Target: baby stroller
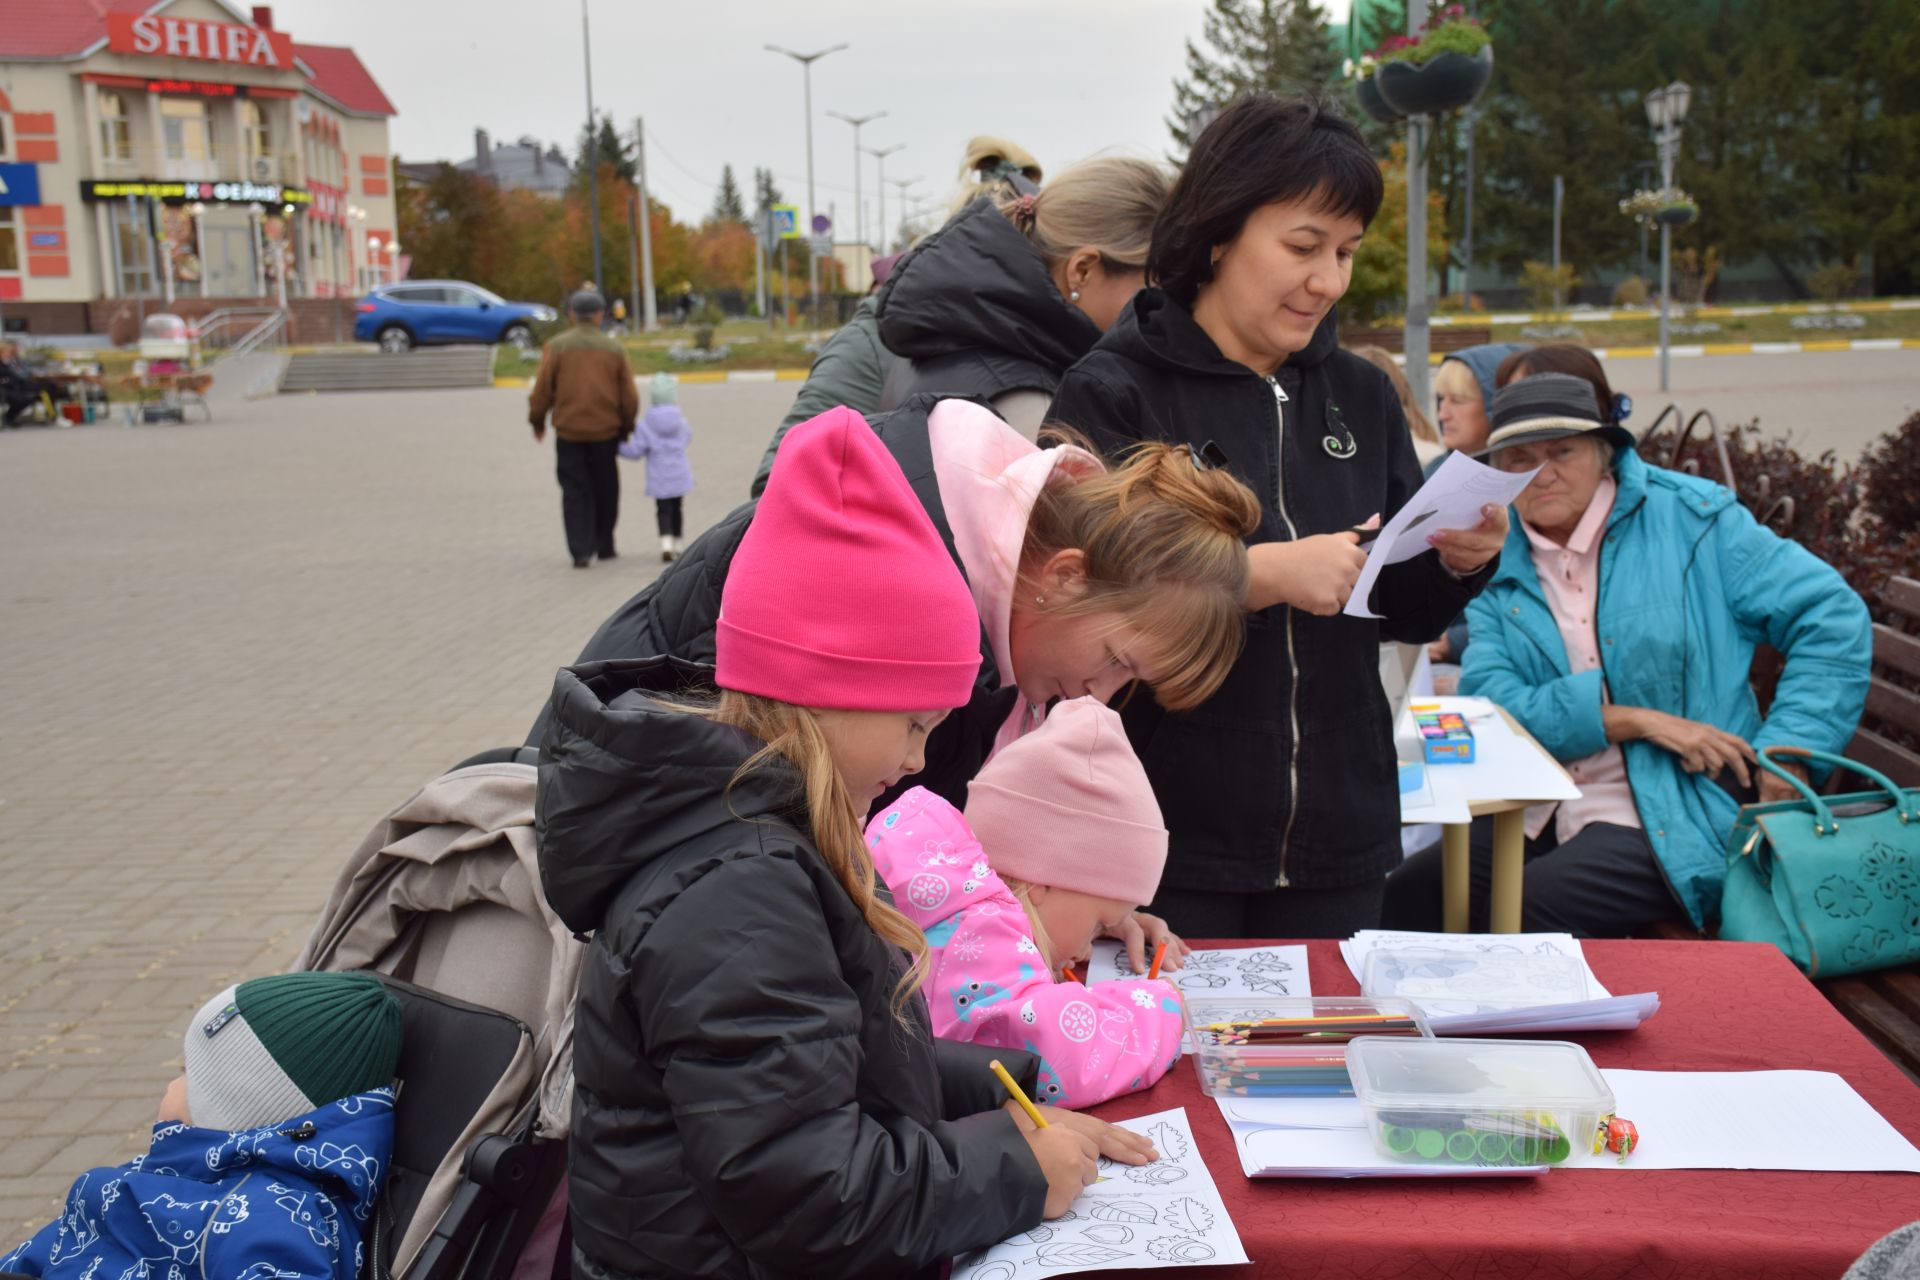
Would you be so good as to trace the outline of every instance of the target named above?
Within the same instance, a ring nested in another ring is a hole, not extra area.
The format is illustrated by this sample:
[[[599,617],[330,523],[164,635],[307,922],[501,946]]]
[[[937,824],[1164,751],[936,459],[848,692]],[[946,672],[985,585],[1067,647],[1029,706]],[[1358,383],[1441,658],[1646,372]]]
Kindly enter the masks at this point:
[[[432,781],[379,822],[349,859],[294,969],[370,971],[385,977],[406,1011],[395,1154],[363,1273],[372,1280],[542,1280],[567,1275],[565,1156],[571,1098],[572,1009],[584,949],[547,907],[540,889],[533,828],[534,752],[523,748],[484,753]]]

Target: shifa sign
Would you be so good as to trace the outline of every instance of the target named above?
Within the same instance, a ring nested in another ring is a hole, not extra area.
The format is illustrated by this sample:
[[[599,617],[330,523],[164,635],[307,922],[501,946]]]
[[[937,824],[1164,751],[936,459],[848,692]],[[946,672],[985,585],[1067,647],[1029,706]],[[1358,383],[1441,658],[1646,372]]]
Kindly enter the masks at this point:
[[[288,34],[238,23],[225,23],[143,14],[108,14],[108,48],[112,52],[243,64],[254,67],[285,69],[293,65],[292,40]]]

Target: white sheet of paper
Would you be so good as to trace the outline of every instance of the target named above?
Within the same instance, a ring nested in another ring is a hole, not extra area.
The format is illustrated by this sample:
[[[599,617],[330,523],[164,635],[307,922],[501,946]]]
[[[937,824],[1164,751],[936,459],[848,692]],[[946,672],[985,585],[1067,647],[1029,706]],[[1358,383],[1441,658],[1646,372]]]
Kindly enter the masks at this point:
[[[1450,1164],[1432,1165],[1398,1160],[1378,1153],[1366,1131],[1364,1110],[1354,1098],[1258,1099],[1215,1099],[1231,1132],[1246,1177],[1321,1177],[1325,1178],[1534,1176],[1547,1171],[1545,1166],[1481,1167]]]
[[[1637,1170],[1706,1168],[1920,1173],[1920,1151],[1866,1102],[1840,1075],[1818,1071],[1686,1072],[1601,1069],[1615,1096],[1616,1113],[1634,1122],[1642,1142],[1623,1163],[1614,1153],[1577,1151],[1566,1167]]]
[[[1184,1107],[1117,1123],[1152,1139],[1162,1158],[1146,1166],[1125,1166],[1101,1160],[1102,1180],[1087,1188],[1064,1215],[989,1248],[955,1259],[953,1280],[1024,1280],[1035,1275],[1022,1267],[1037,1264],[1037,1275],[1053,1276],[1098,1269],[1128,1269],[1241,1264],[1249,1261],[1216,1185],[1197,1148]]]
[[[1383,568],[1409,559],[1429,550],[1428,535],[1442,529],[1471,529],[1481,524],[1481,507],[1488,504],[1507,506],[1531,481],[1537,472],[1510,474],[1482,464],[1462,453],[1454,452],[1445,461],[1384,527],[1374,542],[1367,561],[1343,613],[1358,617],[1380,617],[1368,609],[1368,598]]]
[[[1190,952],[1183,969],[1161,973],[1186,995],[1256,1000],[1277,997],[1300,997],[1312,995],[1308,972],[1308,950],[1303,944],[1281,946],[1207,950]],[[1136,976],[1121,943],[1103,939],[1093,944],[1087,977],[1089,983]]]

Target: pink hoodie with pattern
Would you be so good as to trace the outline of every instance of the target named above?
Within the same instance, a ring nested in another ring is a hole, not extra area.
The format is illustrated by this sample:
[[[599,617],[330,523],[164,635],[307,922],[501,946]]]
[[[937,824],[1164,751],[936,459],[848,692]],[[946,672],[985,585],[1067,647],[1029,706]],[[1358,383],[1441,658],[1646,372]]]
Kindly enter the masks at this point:
[[[1176,989],[1166,980],[1119,980],[1086,986],[1057,978],[1035,941],[1025,910],[991,866],[960,811],[924,788],[914,787],[872,821],[865,832],[879,875],[893,891],[895,905],[927,933],[932,971],[925,987],[936,1035],[942,1038],[1027,1050],[1041,1058],[1039,1102],[1081,1109],[1153,1084],[1178,1061],[1183,1026]]]

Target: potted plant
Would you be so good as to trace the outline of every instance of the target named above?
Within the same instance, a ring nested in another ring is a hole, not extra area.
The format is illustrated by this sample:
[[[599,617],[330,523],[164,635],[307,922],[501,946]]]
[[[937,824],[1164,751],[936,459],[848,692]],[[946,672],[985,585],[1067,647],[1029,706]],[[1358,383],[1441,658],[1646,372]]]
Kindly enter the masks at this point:
[[[1377,53],[1367,53],[1356,61],[1349,60],[1344,67],[1352,83],[1358,104],[1367,115],[1382,124],[1395,125],[1402,123],[1405,117],[1386,103],[1373,79],[1378,66]]]
[[[1491,41],[1484,28],[1458,4],[1442,10],[1419,38],[1397,37],[1382,46],[1374,81],[1387,106],[1405,116],[1432,115],[1466,106],[1479,96],[1490,79],[1493,59]]]

